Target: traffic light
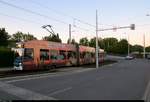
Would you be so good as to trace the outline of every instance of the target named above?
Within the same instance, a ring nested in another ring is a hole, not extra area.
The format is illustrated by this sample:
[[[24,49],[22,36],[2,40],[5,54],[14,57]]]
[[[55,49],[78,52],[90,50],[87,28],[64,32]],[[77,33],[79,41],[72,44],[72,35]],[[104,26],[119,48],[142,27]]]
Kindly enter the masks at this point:
[[[132,29],[130,30],[135,30],[135,24],[131,24],[130,28]]]

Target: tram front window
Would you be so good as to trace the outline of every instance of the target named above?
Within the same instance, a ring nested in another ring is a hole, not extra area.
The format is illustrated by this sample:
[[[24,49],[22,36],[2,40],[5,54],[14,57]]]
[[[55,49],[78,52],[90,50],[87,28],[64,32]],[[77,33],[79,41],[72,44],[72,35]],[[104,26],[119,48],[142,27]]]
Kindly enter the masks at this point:
[[[14,69],[17,70],[22,70],[23,69],[22,66],[22,61],[24,53],[24,49],[22,48],[17,48],[19,49],[14,49],[14,53],[15,51],[14,56],[15,60],[14,61]]]

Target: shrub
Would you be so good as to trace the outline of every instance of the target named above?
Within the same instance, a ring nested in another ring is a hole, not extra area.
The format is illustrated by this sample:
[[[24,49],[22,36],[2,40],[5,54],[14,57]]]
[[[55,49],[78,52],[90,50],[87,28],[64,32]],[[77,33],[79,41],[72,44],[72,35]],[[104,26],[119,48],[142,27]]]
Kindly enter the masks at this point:
[[[13,66],[14,56],[14,52],[10,50],[12,49],[8,48],[0,47],[0,67],[6,67]]]

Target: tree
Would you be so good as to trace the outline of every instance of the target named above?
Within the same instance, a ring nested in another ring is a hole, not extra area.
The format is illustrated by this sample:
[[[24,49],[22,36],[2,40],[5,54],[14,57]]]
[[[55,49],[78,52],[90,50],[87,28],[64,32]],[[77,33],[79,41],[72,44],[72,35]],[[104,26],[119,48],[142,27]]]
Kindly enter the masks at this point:
[[[33,36],[34,35],[27,33],[29,34],[23,34],[23,39],[24,41],[37,40],[37,38]]]
[[[96,49],[96,37],[92,38],[91,38],[89,42],[89,46],[91,47],[95,47]],[[105,49],[104,48],[104,43],[102,38],[98,38],[98,44],[99,48]]]
[[[8,42],[10,41],[8,41],[10,37],[11,36],[7,34],[9,33],[5,31],[5,28],[0,28],[0,46],[8,46]]]
[[[14,40],[16,42],[25,41],[36,40],[37,38],[33,36],[34,35],[27,33],[29,34],[25,34],[21,32],[18,32],[12,35],[12,40]]]
[[[19,42],[23,40],[23,33],[18,31],[17,33],[16,31],[16,33],[12,35],[12,40],[15,40],[13,41]]]
[[[91,47],[95,47],[96,49],[96,37],[92,38],[91,38],[89,42],[89,46]]]
[[[99,38],[98,40],[98,44],[102,50],[103,48],[104,50],[105,46],[104,42],[102,38]]]
[[[85,46],[89,46],[89,42],[87,38],[85,37],[83,38],[81,38],[79,42],[79,44]]]
[[[57,33],[56,35],[54,34],[47,36],[44,37],[43,40],[56,42],[60,42],[61,43],[62,42],[60,38],[59,39],[59,34]]]
[[[128,41],[125,39],[121,39],[123,40],[120,40],[117,47],[118,47],[118,51],[116,51],[120,54],[127,54],[128,52]]]
[[[134,45],[133,47],[132,45],[131,51],[134,52],[139,52],[139,53],[143,52],[143,46],[139,45]]]
[[[115,38],[104,38],[103,41],[104,50],[109,53],[117,53],[117,52],[118,48],[117,50],[118,44],[118,40]]]
[[[150,46],[149,46],[147,47],[146,48],[146,52],[150,52]]]
[[[72,39],[71,42],[71,44],[79,44],[74,40],[76,39]]]

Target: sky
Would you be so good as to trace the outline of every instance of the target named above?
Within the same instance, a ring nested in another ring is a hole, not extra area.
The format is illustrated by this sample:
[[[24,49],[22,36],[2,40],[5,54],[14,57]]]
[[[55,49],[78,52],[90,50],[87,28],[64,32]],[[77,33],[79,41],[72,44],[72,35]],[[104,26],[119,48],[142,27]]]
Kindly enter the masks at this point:
[[[69,36],[69,24],[72,24],[72,36],[78,43],[80,38],[86,37],[89,39],[96,36],[95,32],[96,18],[96,9],[98,12],[98,29],[104,29],[123,26],[130,26],[130,24],[135,24],[135,30],[131,30],[128,28],[115,31],[99,31],[97,36],[104,38],[110,37],[114,37],[119,40],[124,38],[125,39],[129,38],[129,42],[133,45],[138,44],[143,46],[143,36],[145,33],[146,41],[146,46],[150,46],[150,16],[145,16],[150,13],[150,0],[0,0],[0,28],[4,27],[9,34],[11,35],[19,31],[24,33],[28,33],[28,32],[32,34],[39,39],[43,39],[41,38],[50,34],[40,26],[47,25],[51,25],[55,33],[59,33],[60,38],[61,38],[63,43],[66,43]]]

